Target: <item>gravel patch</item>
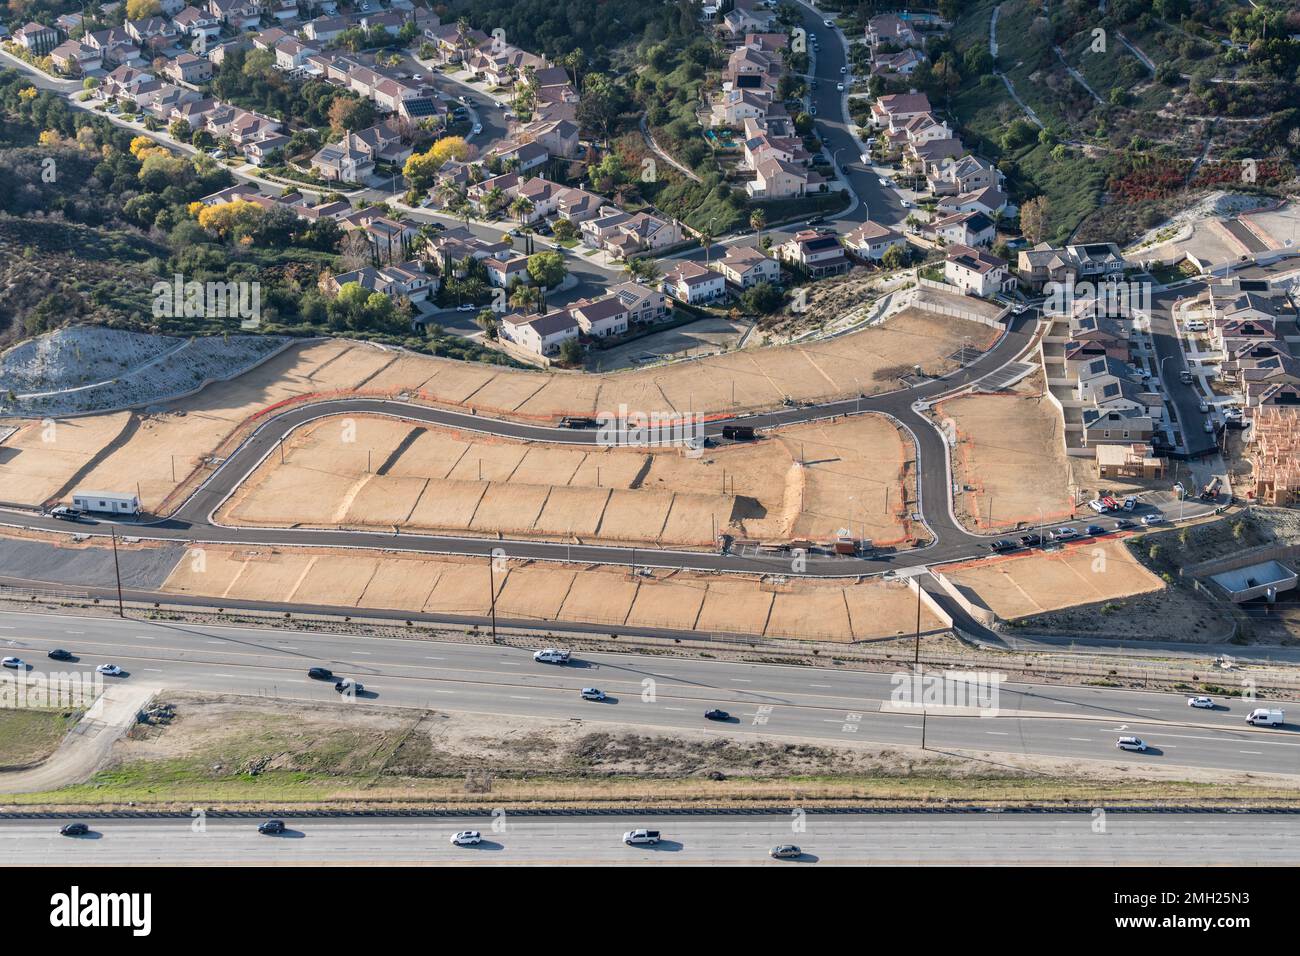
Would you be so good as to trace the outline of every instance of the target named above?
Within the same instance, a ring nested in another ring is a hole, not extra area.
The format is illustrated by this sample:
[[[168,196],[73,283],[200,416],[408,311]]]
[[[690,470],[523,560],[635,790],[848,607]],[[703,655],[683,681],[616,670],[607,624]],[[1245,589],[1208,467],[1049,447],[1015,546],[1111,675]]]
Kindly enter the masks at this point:
[[[27,417],[68,415],[106,411],[159,402],[196,390],[208,382],[228,378],[252,368],[280,350],[291,339],[271,336],[217,336],[184,338],[137,333],[96,326],[72,326],[23,342],[0,354],[0,413]]]

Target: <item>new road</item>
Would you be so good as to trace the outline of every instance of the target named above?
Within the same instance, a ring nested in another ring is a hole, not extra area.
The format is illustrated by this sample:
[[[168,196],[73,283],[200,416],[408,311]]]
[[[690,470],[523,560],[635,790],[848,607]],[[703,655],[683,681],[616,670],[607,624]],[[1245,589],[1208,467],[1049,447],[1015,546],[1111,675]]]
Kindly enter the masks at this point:
[[[213,516],[218,507],[295,428],[325,415],[385,414],[419,422],[525,440],[595,444],[602,439],[596,430],[558,428],[520,423],[397,401],[373,399],[346,399],[298,405],[267,419],[170,518],[133,528],[132,533],[159,540],[385,548],[389,550],[482,556],[502,548],[508,557],[648,566],[666,568],[762,573],[789,569],[788,557],[776,560],[730,553],[694,552],[428,535],[304,529],[272,529],[218,526]],[[963,530],[952,515],[946,440],[913,405],[965,386],[995,372],[1024,351],[1031,341],[1035,314],[1014,315],[1010,328],[994,347],[960,370],[917,386],[874,396],[781,410],[732,420],[761,430],[863,412],[887,413],[908,428],[917,442],[921,510],[936,542],[923,551],[928,563],[967,557],[980,553],[983,539]],[[806,573],[812,576],[851,576],[917,563],[899,554],[860,559],[809,557]],[[67,532],[67,522],[26,513],[20,522],[28,527]],[[106,535],[103,525],[83,525],[77,529],[91,535]],[[706,435],[721,436],[722,421],[707,423]]]
[[[352,706],[378,705],[632,725],[645,728],[842,743],[922,746],[935,751],[1093,759],[1121,763],[1293,774],[1300,765],[1300,736],[1292,723],[1279,728],[1251,728],[1243,718],[1256,704],[1242,700],[1222,701],[1212,710],[1190,709],[1185,696],[1085,687],[1003,683],[953,683],[947,705],[912,706],[922,695],[900,675],[845,670],[596,652],[562,665],[536,663],[529,648],[260,629],[22,613],[0,613],[0,651],[44,672],[89,671],[103,662],[119,665],[130,679],[169,689],[227,693]],[[307,669],[318,666],[364,684],[356,699],[340,697],[332,682],[309,679]],[[1115,740],[1124,735],[1139,735],[1151,748],[1145,753],[1118,751]],[[72,651],[76,661],[53,663],[45,657],[54,647]],[[579,692],[589,686],[605,691],[606,701],[583,701]],[[727,721],[705,721],[704,712],[718,707],[731,715]],[[6,671],[6,679],[21,679],[24,672]]]
[[[207,818],[199,828],[192,819],[88,819],[89,834],[66,838],[57,833],[62,820],[7,820],[0,823],[0,857],[11,865],[307,865],[628,864],[906,865],[928,864],[1005,865],[1294,865],[1300,862],[1300,815],[1137,814],[1117,812],[1056,814],[999,813],[822,815],[818,813],[723,816],[534,816],[506,814],[431,818],[286,818],[287,831],[277,837],[258,834],[256,819]],[[624,846],[622,834],[636,828],[659,829],[662,841],[652,846]],[[452,834],[476,829],[483,837],[478,845],[452,846]],[[789,860],[771,859],[769,849],[793,843],[801,854]]]

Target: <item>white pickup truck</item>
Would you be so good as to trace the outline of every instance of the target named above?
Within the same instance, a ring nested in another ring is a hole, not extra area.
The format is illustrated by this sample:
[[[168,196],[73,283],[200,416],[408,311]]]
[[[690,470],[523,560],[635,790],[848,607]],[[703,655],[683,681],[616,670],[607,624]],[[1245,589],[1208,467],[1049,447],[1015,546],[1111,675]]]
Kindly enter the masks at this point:
[[[652,845],[657,844],[660,840],[660,831],[656,830],[640,829],[636,829],[625,832],[623,836],[623,842],[628,845]]]
[[[533,659],[538,662],[558,664],[566,664],[570,658],[569,651],[552,648],[545,648],[534,653]]]

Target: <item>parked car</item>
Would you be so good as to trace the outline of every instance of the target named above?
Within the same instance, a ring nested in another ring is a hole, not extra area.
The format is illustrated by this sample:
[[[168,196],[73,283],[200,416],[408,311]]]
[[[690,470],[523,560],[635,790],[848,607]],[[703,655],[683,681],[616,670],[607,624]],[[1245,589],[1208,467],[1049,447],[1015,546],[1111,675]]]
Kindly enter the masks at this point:
[[[1101,535],[1106,533],[1105,529],[1101,526],[1093,524],[1089,524],[1085,529],[1084,534],[1087,536],[1094,536]]]
[[[122,676],[124,672],[119,666],[110,663],[107,663],[96,666],[97,673],[107,676]]]
[[[1042,539],[1039,534],[1029,534],[1021,536],[1020,541],[1023,547],[1035,547],[1041,545]]]
[[[1055,529],[1051,534],[1053,540],[1070,540],[1079,537],[1078,529],[1066,526]]]
[[[844,91],[844,84],[842,83],[837,83],[836,87],[837,91],[842,92]]]
[[[802,851],[799,846],[791,844],[785,844],[776,846],[769,850],[769,856],[775,859],[791,859],[803,856]]]
[[[834,20],[828,18],[823,21],[825,27],[834,27],[835,25]]]
[[[60,828],[60,834],[66,836],[82,836],[87,835],[90,831],[87,824],[78,822],[66,824]]]
[[[1121,519],[1117,521],[1115,526],[1117,530],[1127,530],[1136,527],[1136,523],[1129,519]]]
[[[1126,511],[1132,511],[1138,503],[1137,496],[1130,495],[1125,497],[1122,508]]]
[[[1187,706],[1200,709],[1214,709],[1216,705],[1211,697],[1205,696],[1188,697]]]
[[[277,819],[270,819],[258,825],[257,829],[258,833],[264,835],[280,835],[286,832],[286,826],[283,820]]]
[[[583,700],[598,701],[605,701],[607,696],[601,689],[588,687],[581,690],[581,696]]]
[[[453,845],[462,846],[479,845],[482,841],[482,837],[480,832],[475,830],[468,830],[466,831],[460,831],[452,835],[449,842]]]
[[[316,680],[333,680],[334,676],[331,670],[323,667],[316,666],[309,669],[308,674],[309,678]]]
[[[1157,512],[1145,515],[1141,518],[1141,523],[1145,526],[1149,526],[1159,524],[1164,521],[1164,517],[1162,513]]]
[[[482,125],[478,123],[475,123],[472,129],[472,134],[480,134],[483,129]]]
[[[1134,751],[1144,752],[1148,749],[1146,744],[1139,737],[1133,736],[1123,736],[1118,739],[1116,745],[1120,749]]]
[[[714,708],[705,712],[704,717],[709,720],[716,721],[726,721],[730,720],[730,714],[723,710]]]
[[[463,303],[457,307],[457,312],[465,312],[476,311],[477,307],[471,303]]]
[[[1014,541],[1007,539],[1000,539],[988,545],[994,553],[999,553],[1016,550],[1018,546]]]

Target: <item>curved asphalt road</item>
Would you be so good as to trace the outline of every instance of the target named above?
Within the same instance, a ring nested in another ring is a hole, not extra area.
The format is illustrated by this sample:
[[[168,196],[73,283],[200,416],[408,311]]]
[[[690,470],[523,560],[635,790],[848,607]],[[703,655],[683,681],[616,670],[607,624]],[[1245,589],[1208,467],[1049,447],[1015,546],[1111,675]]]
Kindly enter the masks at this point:
[[[326,415],[386,414],[418,422],[525,440],[597,444],[597,431],[532,425],[396,401],[372,399],[347,399],[296,406],[267,419],[172,516],[139,528],[143,537],[173,541],[358,547],[419,552],[484,556],[503,548],[508,557],[746,573],[790,572],[790,558],[544,542],[381,532],[233,527],[217,525],[212,516],[219,506],[294,428]],[[964,530],[952,517],[948,451],[944,438],[913,406],[965,386],[1005,366],[1030,344],[1037,313],[1012,316],[1011,326],[994,347],[960,370],[915,387],[869,397],[774,411],[731,420],[763,430],[844,415],[871,412],[891,415],[915,436],[922,513],[935,541],[921,550],[859,558],[809,556],[805,573],[815,577],[854,576],[914,565],[912,553],[930,564],[975,555],[983,539]],[[28,527],[67,532],[69,524],[46,516],[30,516],[21,523]],[[721,436],[722,421],[707,423],[706,435]],[[84,525],[75,527],[92,535],[104,533]]]

